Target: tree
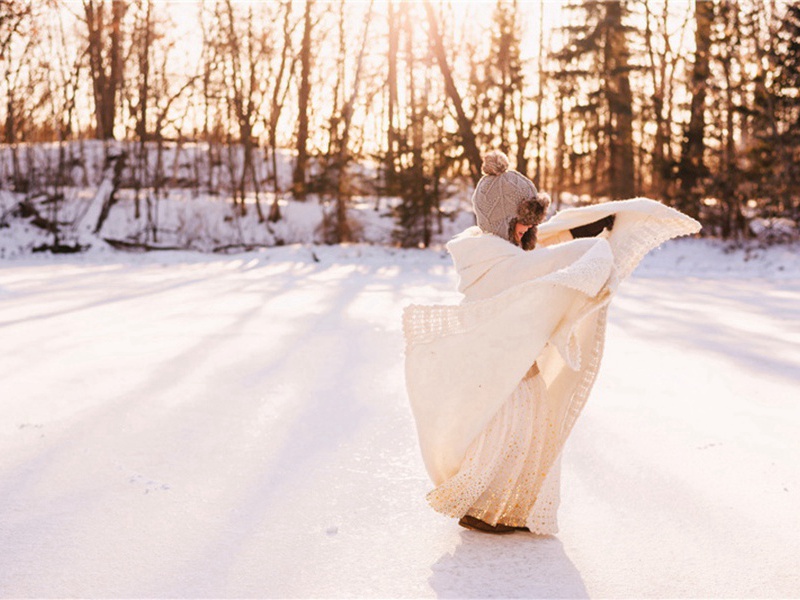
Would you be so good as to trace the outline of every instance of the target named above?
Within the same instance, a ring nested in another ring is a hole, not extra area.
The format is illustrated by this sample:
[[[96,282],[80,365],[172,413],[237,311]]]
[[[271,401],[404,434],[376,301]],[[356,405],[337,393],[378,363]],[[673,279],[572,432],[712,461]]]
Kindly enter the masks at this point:
[[[644,43],[647,61],[646,71],[650,78],[651,93],[647,94],[647,89],[643,90],[643,104],[651,103],[652,117],[655,127],[655,131],[651,153],[651,184],[648,191],[650,195],[666,200],[671,198],[673,193],[671,187],[675,162],[672,148],[673,104],[673,95],[675,75],[678,69],[680,53],[673,51],[673,43],[669,28],[670,14],[670,2],[665,0],[660,13],[652,12],[650,2],[642,3],[645,17]]]
[[[632,95],[629,78],[629,55],[625,29],[622,22],[623,9],[621,0],[605,2],[606,22],[604,56],[605,90],[609,113],[608,132],[610,151],[610,166],[608,176],[610,183],[610,194],[613,200],[634,197],[633,140],[633,118]]]
[[[21,160],[17,143],[24,140],[26,136],[26,129],[31,127],[34,106],[29,106],[27,101],[35,86],[31,52],[34,47],[34,39],[28,30],[32,27],[34,13],[31,3],[20,0],[15,0],[0,6],[0,67],[2,67],[2,80],[0,80],[0,90],[6,98],[0,97],[0,108],[5,109],[5,116],[3,120],[2,137],[3,142],[10,145],[12,168],[11,179],[14,190],[20,192],[27,192],[32,185],[30,173],[31,169],[26,169]]]
[[[736,118],[742,114],[747,101],[744,83],[737,73],[740,63],[737,49],[748,42],[741,30],[750,28],[752,34],[752,23],[744,23],[738,5],[726,0],[720,0],[715,25],[712,29],[712,58],[722,73],[711,91],[718,97],[710,111],[717,116],[711,120],[717,127],[711,126],[707,136],[717,140],[715,175],[705,187],[715,197],[719,211],[719,224],[721,236],[726,238],[743,233],[745,226],[742,210],[741,180],[738,162],[738,143],[746,127],[746,118]]]
[[[701,178],[708,174],[704,162],[705,107],[709,75],[710,47],[711,31],[714,15],[714,4],[712,0],[700,0],[695,2],[695,55],[690,86],[691,98],[690,120],[685,131],[678,173],[681,197],[680,207],[688,214],[695,217],[699,216],[699,206],[701,194],[698,184]]]
[[[265,220],[259,198],[260,184],[254,157],[254,127],[267,96],[261,82],[268,79],[268,65],[273,56],[275,45],[272,37],[277,31],[272,5],[265,5],[270,12],[259,13],[258,24],[254,5],[249,3],[245,15],[234,9],[232,0],[225,0],[224,5],[218,9],[217,17],[220,24],[218,41],[220,54],[225,60],[225,77],[226,101],[237,127],[243,154],[241,169],[236,177],[234,198],[238,196],[240,214],[246,214],[245,198],[248,178],[255,194],[255,205],[260,222]]]
[[[481,168],[482,160],[477,145],[472,121],[466,115],[460,94],[456,86],[446,52],[442,35],[439,29],[438,18],[429,0],[424,0],[424,5],[427,17],[429,36],[435,56],[444,80],[446,92],[456,112],[460,141],[469,164],[470,174],[474,184],[481,179]]]
[[[0,60],[7,60],[8,52],[15,37],[24,33],[25,24],[30,21],[33,10],[33,6],[30,0],[5,0],[0,6]]]
[[[387,19],[388,25],[387,62],[387,116],[386,120],[387,136],[387,145],[384,166],[386,177],[386,189],[390,194],[395,192],[397,169],[397,157],[399,150],[399,135],[396,124],[397,113],[399,108],[398,93],[398,51],[400,31],[399,23],[401,15],[405,12],[405,7],[401,6],[396,8],[393,0],[388,0],[387,8],[388,12]]]
[[[137,6],[135,23],[132,36],[132,45],[136,60],[135,64],[136,74],[136,98],[131,108],[135,121],[135,129],[138,140],[137,158],[136,167],[138,174],[135,185],[136,189],[135,200],[135,218],[139,219],[141,214],[140,201],[141,188],[146,185],[148,166],[148,155],[146,143],[148,136],[148,111],[150,103],[151,69],[151,58],[153,42],[155,36],[151,0],[144,0],[142,4]]]
[[[523,173],[527,171],[526,149],[532,133],[532,126],[523,116],[525,101],[525,71],[521,54],[521,16],[516,1],[498,0],[493,8],[488,55],[485,60],[473,59],[471,83],[475,107],[472,121],[483,125],[478,130],[479,144],[485,148],[498,148],[512,156],[516,155],[516,169]],[[541,157],[541,152],[537,151],[537,157]]]
[[[126,0],[113,0],[106,2],[99,0],[82,0],[87,30],[88,53],[96,120],[95,135],[96,139],[113,139],[117,112],[117,99],[122,80],[123,66],[122,50],[123,36],[122,20],[128,8]]]
[[[562,45],[553,55],[556,65],[552,76],[562,82],[569,82],[569,89],[579,93],[577,98],[572,99],[568,114],[578,123],[577,140],[572,140],[571,162],[573,170],[580,179],[580,184],[588,183],[588,190],[592,196],[607,195],[614,199],[634,196],[633,159],[633,104],[629,77],[630,69],[627,37],[629,29],[623,22],[625,14],[623,3],[618,0],[601,3],[588,0],[582,0],[568,5],[573,20],[562,28]]]
[[[769,217],[788,217],[796,220],[800,219],[800,7],[790,2],[762,34],[755,46],[759,69],[756,74],[750,138],[745,150],[746,166],[744,176],[749,186],[751,202],[758,203],[760,212]],[[770,12],[778,13],[773,3]],[[767,12],[762,5],[759,15]]]
[[[278,138],[278,123],[290,88],[291,76],[294,72],[295,58],[290,59],[291,47],[291,37],[297,22],[293,26],[290,20],[292,4],[290,0],[283,0],[283,41],[277,75],[273,79],[270,111],[268,125],[269,143],[271,152],[272,164],[273,192],[274,196],[268,219],[271,222],[276,222],[281,218],[278,200],[279,191],[277,154]]]
[[[404,145],[407,158],[401,161],[401,166],[397,174],[398,189],[403,202],[395,208],[395,216],[398,226],[393,237],[403,246],[429,245],[431,236],[430,217],[430,198],[427,190],[429,182],[425,177],[424,155],[424,132],[426,108],[421,103],[418,62],[414,41],[414,15],[411,7],[405,6],[402,13],[402,28],[405,39],[405,54],[406,70],[405,85],[407,100],[407,138]]]
[[[304,200],[307,193],[307,184],[306,179],[307,175],[308,153],[307,146],[308,142],[310,83],[310,75],[312,63],[312,33],[315,23],[312,19],[312,11],[315,0],[306,0],[305,5],[303,23],[303,35],[300,53],[300,62],[301,68],[298,92],[298,122],[296,144],[297,157],[293,174],[293,189],[294,197],[299,200]]]
[[[789,3],[779,21],[777,41],[772,52],[772,60],[777,69],[777,75],[775,79],[776,99],[775,105],[776,119],[772,128],[777,139],[777,147],[782,150],[780,166],[776,173],[781,185],[776,200],[784,204],[782,213],[796,220],[800,220],[800,4]]]
[[[374,2],[371,0],[364,15],[360,46],[356,56],[352,82],[348,89],[346,82],[346,74],[348,63],[346,16],[347,3],[343,2],[339,5],[338,26],[339,52],[337,62],[337,77],[334,90],[334,109],[330,119],[330,133],[327,160],[327,169],[335,172],[335,209],[332,229],[327,232],[327,241],[337,243],[354,241],[355,236],[347,216],[347,204],[351,194],[348,170],[352,157],[352,152],[350,147],[352,121],[361,89],[364,75],[364,60],[368,44],[370,27],[372,21]],[[341,106],[335,105],[341,97]]]

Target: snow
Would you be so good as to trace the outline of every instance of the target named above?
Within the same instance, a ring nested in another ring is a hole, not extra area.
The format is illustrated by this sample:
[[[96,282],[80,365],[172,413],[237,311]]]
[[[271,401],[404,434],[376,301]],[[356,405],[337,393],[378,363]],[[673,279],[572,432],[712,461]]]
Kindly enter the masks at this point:
[[[333,201],[311,196],[307,202],[278,198],[282,218],[276,223],[260,222],[252,195],[247,198],[247,215],[240,215],[234,210],[230,199],[207,194],[194,195],[191,191],[174,189],[169,191],[164,198],[153,203],[154,221],[158,224],[159,232],[156,240],[147,235],[146,203],[144,194],[140,202],[140,219],[135,217],[135,193],[126,188],[119,192],[119,200],[111,209],[107,220],[98,234],[93,233],[103,200],[110,193],[111,181],[103,181],[96,191],[74,188],[65,190],[66,200],[59,212],[59,222],[76,225],[62,227],[61,242],[73,243],[77,241],[94,253],[116,253],[103,238],[133,242],[144,242],[157,247],[173,247],[210,252],[230,248],[234,253],[249,247],[320,243],[324,237],[320,227],[324,216],[333,214]],[[10,216],[24,196],[0,190],[0,259],[30,255],[35,247],[54,243],[52,234],[31,224],[30,218],[17,218]],[[363,243],[391,245],[396,223],[391,211],[395,198],[356,197],[350,201],[348,211],[349,222]],[[468,203],[451,198],[442,202],[443,215],[441,232],[434,224],[433,242],[439,245],[475,222],[473,213],[465,209]],[[276,195],[270,192],[260,194],[262,210],[266,216]],[[51,207],[39,206],[40,212],[48,218]]]
[[[709,240],[673,241],[651,254],[621,289],[612,306],[604,361],[594,392],[567,445],[563,461],[561,531],[555,538],[520,533],[495,537],[462,529],[426,506],[427,481],[404,388],[401,310],[408,303],[458,302],[450,260],[441,249],[403,250],[363,245],[334,247],[297,244],[228,256],[182,252],[135,254],[102,252],[65,256],[22,256],[0,262],[0,593],[4,597],[800,597],[800,437],[800,260],[796,245],[732,251]]]
[[[335,197],[310,193],[306,201],[296,201],[291,194],[294,153],[280,148],[276,154],[277,190],[272,179],[272,157],[266,149],[256,149],[254,156],[261,192],[248,191],[244,200],[246,215],[234,208],[232,181],[240,181],[244,149],[238,146],[223,148],[203,143],[166,144],[162,153],[164,187],[158,191],[145,186],[136,191],[141,164],[139,145],[128,142],[85,140],[60,144],[36,143],[0,147],[0,259],[30,255],[35,248],[54,244],[54,235],[45,228],[35,226],[30,215],[22,217],[18,208],[23,201],[37,210],[43,218],[59,224],[59,244],[70,246],[77,244],[94,252],[114,252],[105,239],[208,252],[235,252],[258,247],[327,242],[322,223],[335,212]],[[393,210],[402,199],[380,195],[380,171],[377,164],[369,160],[349,166],[351,193],[347,212],[348,222],[360,243],[394,245],[393,235],[397,226]],[[439,245],[475,222],[469,199],[473,190],[468,180],[455,179],[444,184],[439,204],[443,216],[433,224],[432,242]],[[113,188],[107,156],[116,156],[127,153],[120,176],[120,186],[100,232],[94,233],[104,202]],[[157,145],[151,142],[146,145],[148,170],[144,181],[151,182],[157,169]],[[66,164],[73,165],[57,189],[52,187],[62,151]],[[282,217],[276,222],[258,219],[257,200],[265,218],[276,199]],[[29,194],[13,192],[15,175],[32,186]],[[309,164],[309,177],[319,176],[323,165],[313,157]],[[14,155],[23,155],[16,174]],[[53,196],[63,197],[57,204],[51,201]]]

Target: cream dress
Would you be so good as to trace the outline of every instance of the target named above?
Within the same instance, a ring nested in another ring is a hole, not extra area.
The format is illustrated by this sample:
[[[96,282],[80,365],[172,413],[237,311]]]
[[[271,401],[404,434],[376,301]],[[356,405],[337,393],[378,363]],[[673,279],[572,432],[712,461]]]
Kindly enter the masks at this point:
[[[559,454],[592,389],[603,352],[608,305],[620,281],[629,276],[646,253],[670,238],[698,232],[701,224],[671,208],[644,198],[563,210],[539,227],[541,249],[527,252],[473,226],[446,244],[459,276],[458,291],[466,296],[460,305],[406,306],[402,322],[406,339],[406,382],[426,469],[437,487],[427,496],[433,508],[454,518],[470,515],[492,524],[524,526],[539,534],[556,533],[556,512],[559,501]],[[613,231],[603,236],[570,241],[569,229],[612,215],[616,215]],[[538,368],[528,369],[532,360],[538,361]]]
[[[483,431],[469,447],[459,472],[427,494],[428,503],[436,510],[449,516],[460,518],[467,514],[493,525],[500,523],[511,526],[526,527],[536,534],[557,534],[557,511],[560,499],[560,459],[556,434],[555,411],[550,402],[543,379],[534,365]]]

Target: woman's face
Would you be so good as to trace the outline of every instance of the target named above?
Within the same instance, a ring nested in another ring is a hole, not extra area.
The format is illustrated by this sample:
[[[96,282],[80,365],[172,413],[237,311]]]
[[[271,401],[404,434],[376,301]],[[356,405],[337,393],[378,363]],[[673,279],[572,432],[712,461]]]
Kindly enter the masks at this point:
[[[520,246],[522,237],[531,227],[530,225],[520,224],[522,223],[516,223],[514,232],[516,245]]]

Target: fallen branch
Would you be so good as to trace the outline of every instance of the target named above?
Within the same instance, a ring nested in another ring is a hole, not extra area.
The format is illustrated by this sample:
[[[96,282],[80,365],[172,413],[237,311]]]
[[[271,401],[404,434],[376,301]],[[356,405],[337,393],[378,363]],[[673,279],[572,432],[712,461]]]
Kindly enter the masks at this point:
[[[60,224],[41,215],[31,199],[26,199],[19,202],[16,207],[10,211],[12,215],[21,218],[30,218],[30,224],[36,227],[44,230],[50,233],[59,233]]]
[[[54,254],[69,254],[82,252],[87,249],[90,245],[81,245],[76,243],[72,245],[62,244],[56,243],[58,244],[44,244],[36,246],[31,251],[35,253],[48,251]]]
[[[214,253],[221,253],[225,254],[238,251],[247,252],[259,248],[272,248],[276,245],[258,244],[249,244],[242,243],[238,244],[233,244],[215,247],[213,250]]]
[[[103,238],[104,241],[116,249],[133,252],[138,252],[166,250],[180,250],[189,251],[194,250],[193,248],[178,246],[157,246],[145,243],[120,240],[109,238]]]

